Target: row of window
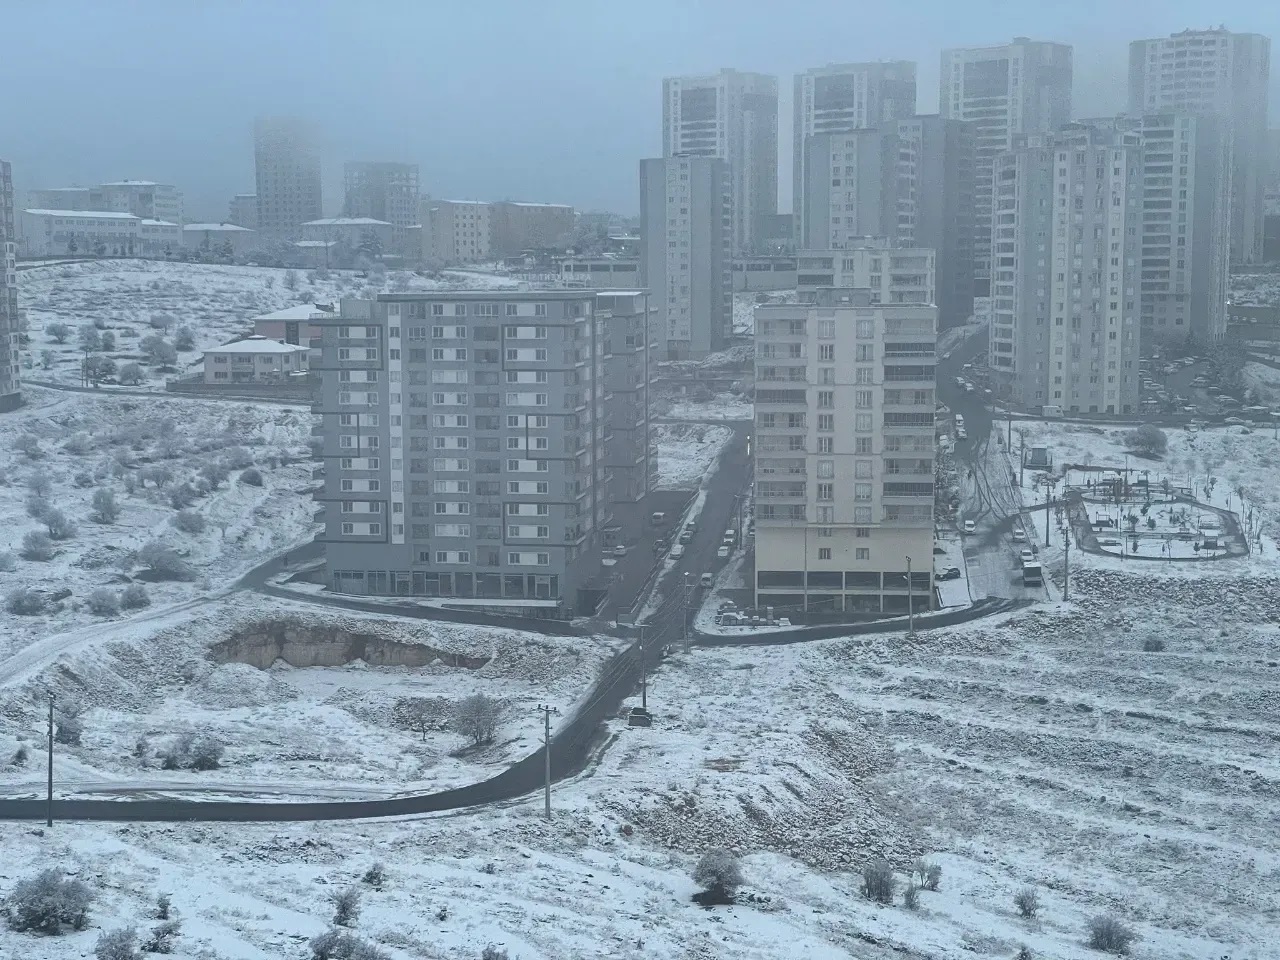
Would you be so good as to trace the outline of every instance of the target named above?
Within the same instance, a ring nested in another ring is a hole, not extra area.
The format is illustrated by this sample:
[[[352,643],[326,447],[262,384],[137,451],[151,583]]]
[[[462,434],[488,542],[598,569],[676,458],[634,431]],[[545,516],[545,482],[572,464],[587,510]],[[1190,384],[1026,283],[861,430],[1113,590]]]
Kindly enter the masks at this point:
[[[500,315],[498,303],[456,303],[452,304],[438,303],[410,303],[405,305],[405,313],[412,319],[424,319],[428,316],[466,316],[495,317]],[[546,303],[534,303],[533,316],[544,317],[548,315],[548,308]],[[519,316],[518,303],[506,303],[502,314],[506,316]],[[568,305],[569,316],[579,316],[582,312],[582,304],[572,303]]]

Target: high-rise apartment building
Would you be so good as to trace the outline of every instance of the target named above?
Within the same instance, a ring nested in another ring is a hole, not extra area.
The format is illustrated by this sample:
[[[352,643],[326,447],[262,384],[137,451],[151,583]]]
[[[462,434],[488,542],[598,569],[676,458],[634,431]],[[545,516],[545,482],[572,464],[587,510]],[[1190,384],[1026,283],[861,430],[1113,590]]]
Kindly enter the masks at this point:
[[[811,190],[806,164],[806,144],[811,136],[882,126],[914,115],[916,110],[916,64],[910,60],[872,63],[832,64],[795,75],[793,91],[793,193],[794,235],[800,248],[810,241],[805,216],[805,199]]]
[[[1133,116],[1174,113],[1220,116],[1232,124],[1233,152],[1231,228],[1231,260],[1240,263],[1257,263],[1261,257],[1263,229],[1263,187],[1267,169],[1267,135],[1270,39],[1262,35],[1209,29],[1184,31],[1165,38],[1135,41],[1130,44],[1129,111]]]
[[[320,416],[326,479],[317,497],[324,506],[326,578],[329,588],[348,593],[447,597],[481,606],[490,599],[550,615],[592,612],[602,590],[599,546],[610,503],[605,462],[609,317],[597,312],[597,295],[591,291],[494,291],[382,294],[375,300],[343,300],[336,314],[318,313],[309,321],[320,333],[311,369],[320,371],[321,385],[313,412]]]
[[[818,290],[814,302],[755,308],[756,380],[754,436],[756,563],[754,588],[756,605],[807,611],[906,612],[910,598],[915,609],[928,609],[932,603],[936,308],[927,304],[872,304],[867,289]]]
[[[230,200],[228,223],[250,230],[257,230],[258,214],[258,199],[256,194],[237,194]]]
[[[492,205],[482,201],[440,201],[422,201],[422,241],[424,259],[438,259],[446,265],[481,262],[489,259],[492,254]]]
[[[530,250],[563,249],[573,232],[575,223],[574,207],[568,205],[532,202],[499,201],[492,204],[492,244],[494,257],[513,257]]]
[[[1049,406],[1073,413],[1131,414],[1138,411],[1144,169],[1139,136],[1079,124],[1055,135],[1036,135],[995,159],[993,317],[990,340],[990,366],[1017,405],[1034,408]]]
[[[419,189],[419,168],[417,164],[390,162],[349,162],[344,165],[344,197],[343,218],[367,218],[392,224],[392,245],[396,252],[405,254],[410,229],[419,223],[420,204]]]
[[[871,305],[906,303],[934,305],[936,288],[935,251],[927,248],[908,248],[895,245],[885,238],[866,238],[862,245],[839,250],[801,251],[796,257],[798,299],[802,302],[815,302],[826,288],[869,290]]]
[[[727,163],[713,157],[675,157],[640,161],[641,247],[641,284],[651,292],[659,316],[657,336],[664,341],[667,359],[697,359],[722,349],[732,330],[732,197]]]
[[[11,166],[8,162],[0,160],[0,411],[12,410],[21,403],[19,354],[20,348],[19,316],[17,298],[16,243],[14,201]]]
[[[718,158],[728,163],[733,203],[732,252],[753,252],[768,232],[769,219],[777,214],[778,172],[778,88],[775,76],[725,69],[711,76],[665,78],[663,84],[663,156],[668,158],[680,156]]]
[[[992,199],[992,162],[995,156],[1014,147],[1017,136],[1052,132],[1071,121],[1072,69],[1072,48],[1066,44],[1033,41],[1021,36],[1009,44],[991,47],[944,50],[941,57],[940,88],[940,113],[942,117],[972,122],[975,141],[975,296],[988,297],[991,274]]]
[[[649,441],[649,384],[656,371],[656,343],[650,330],[655,310],[650,305],[650,293],[632,290],[596,293],[597,316],[605,318],[606,340],[605,347],[607,414],[605,469],[609,478],[609,494],[613,505],[637,503],[648,493],[651,464]]]
[[[322,218],[321,162],[316,137],[311,125],[301,119],[288,117],[260,117],[255,122],[255,165],[259,231],[269,237],[297,239],[302,224]]]
[[[865,237],[895,235],[898,221],[898,141],[895,129],[870,128],[837,133],[816,134],[807,138],[805,153],[807,184],[801,207],[805,233],[798,235],[798,249],[837,249],[860,244]]]

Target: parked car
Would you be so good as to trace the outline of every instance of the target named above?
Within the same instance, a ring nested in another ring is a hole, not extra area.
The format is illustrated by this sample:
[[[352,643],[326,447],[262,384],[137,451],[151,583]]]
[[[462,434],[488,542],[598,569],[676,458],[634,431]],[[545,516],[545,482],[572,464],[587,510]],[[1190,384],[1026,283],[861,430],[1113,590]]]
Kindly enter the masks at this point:
[[[707,588],[711,587],[713,582],[712,574],[708,572],[705,572],[701,574],[700,582],[702,587]]]
[[[1026,539],[1026,534],[1023,528],[1019,525],[1015,525],[1012,530],[1011,537],[1014,542],[1024,542]]]
[[[626,556],[629,548],[623,544],[617,544],[612,548],[612,552],[614,555],[619,557]]]
[[[1035,557],[1034,551],[1028,547],[1024,547],[1021,551],[1019,558],[1020,563],[1023,564],[1034,561]]]
[[[963,426],[958,426],[956,429],[956,440],[963,440],[967,439],[967,432]]]
[[[679,543],[683,545],[690,543],[693,538],[693,531],[687,527],[679,534]]]
[[[717,551],[717,557],[722,559],[728,557],[730,553],[730,549],[728,545],[721,545]]]
[[[1229,425],[1244,425],[1245,421],[1238,417],[1232,416],[1226,418],[1224,422]]]
[[[961,570],[957,567],[953,566],[945,569],[939,572],[935,575],[935,579],[942,581],[957,579],[961,578]]]
[[[972,520],[964,520],[962,526],[963,533],[967,534],[971,534],[975,532],[975,522]]]

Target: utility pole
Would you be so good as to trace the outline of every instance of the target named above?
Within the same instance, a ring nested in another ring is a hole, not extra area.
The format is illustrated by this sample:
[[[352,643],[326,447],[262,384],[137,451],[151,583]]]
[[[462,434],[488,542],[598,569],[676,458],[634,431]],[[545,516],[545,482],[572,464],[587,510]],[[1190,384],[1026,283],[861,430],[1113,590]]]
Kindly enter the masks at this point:
[[[1024,433],[1020,434],[1020,448],[1019,455],[1020,459],[1019,482],[1019,487],[1023,487],[1025,474],[1025,448],[1026,438]]]
[[[641,709],[647,712],[647,663],[644,639],[644,625],[642,622],[639,626],[640,635],[639,646],[639,652],[642,671],[642,700]]]
[[[1006,401],[1007,425],[1007,439],[1008,449],[1012,451],[1012,410],[1011,401]]]
[[[689,572],[684,572],[683,589],[683,602],[682,607],[684,651],[687,654],[690,648],[689,615],[690,598],[692,585],[689,576]]]
[[[1045,489],[1045,504],[1046,514],[1045,537],[1045,545],[1047,548],[1050,544],[1050,528],[1049,524],[1050,518],[1050,507],[1052,487],[1050,481],[1047,479],[1044,485]]]
[[[1064,575],[1064,586],[1063,597],[1064,601],[1069,599],[1070,553],[1071,538],[1068,518],[1068,527],[1064,531],[1065,564]]]
[[[47,827],[51,828],[53,824],[53,757],[54,735],[54,696],[51,692],[49,697],[47,739]]]
[[[559,711],[549,705],[539,704],[537,708],[544,716],[544,747],[545,769],[545,783],[544,796],[545,816],[547,820],[551,820],[551,765],[550,742],[550,715]]]
[[[908,593],[909,637],[915,637],[914,622],[914,602],[912,576],[912,560],[910,556],[906,556],[907,568],[907,581]]]

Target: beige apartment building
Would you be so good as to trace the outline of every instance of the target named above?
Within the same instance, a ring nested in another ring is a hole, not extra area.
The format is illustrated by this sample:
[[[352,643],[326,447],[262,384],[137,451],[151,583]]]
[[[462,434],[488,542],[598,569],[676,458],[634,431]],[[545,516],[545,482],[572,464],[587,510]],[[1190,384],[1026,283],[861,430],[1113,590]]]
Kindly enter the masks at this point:
[[[754,443],[756,544],[755,603],[793,612],[903,612],[932,607],[936,307],[929,303],[873,303],[867,289],[824,289],[813,293],[813,303],[757,306],[755,313],[756,381]]]

